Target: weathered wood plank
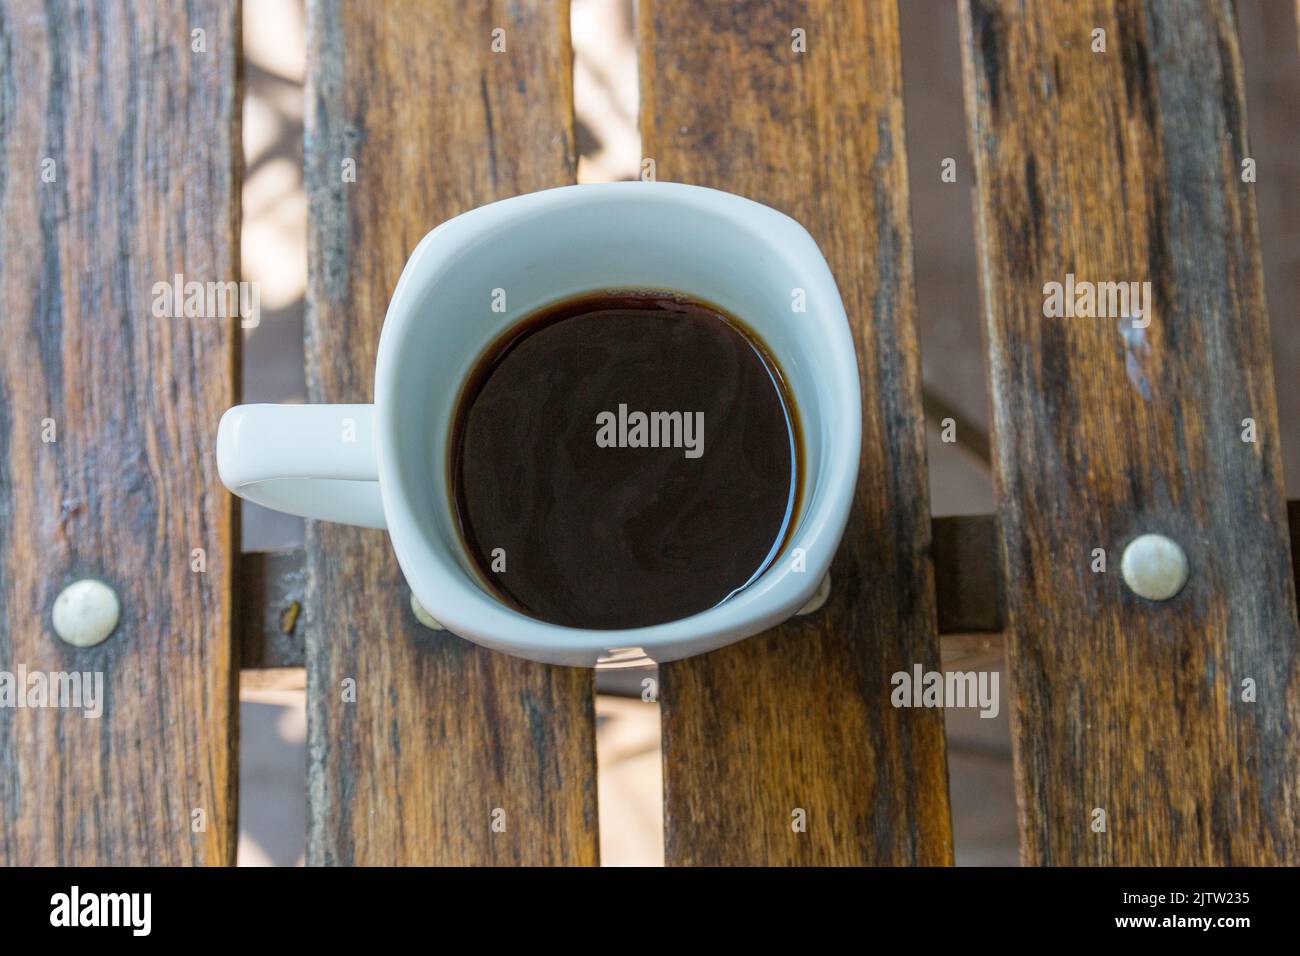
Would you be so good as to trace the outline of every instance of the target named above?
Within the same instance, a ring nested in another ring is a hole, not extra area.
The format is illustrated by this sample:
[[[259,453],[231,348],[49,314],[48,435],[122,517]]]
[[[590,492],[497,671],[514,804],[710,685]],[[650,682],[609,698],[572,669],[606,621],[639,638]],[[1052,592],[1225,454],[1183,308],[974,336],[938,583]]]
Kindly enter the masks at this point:
[[[1085,8],[1067,1],[966,0],[962,8],[966,85],[978,184],[977,215],[996,440],[995,455],[1004,559],[1023,859],[1034,864],[1253,864],[1300,863],[1300,657],[1259,246],[1251,186],[1239,178],[1246,140],[1240,56],[1228,1],[1106,0]],[[1076,281],[1150,281],[1150,327],[1115,318],[1045,318],[1045,283]],[[1190,559],[1191,580],[1173,600],[1155,604],[1129,593],[1118,570],[1125,542],[1146,531],[1176,538]],[[1092,549],[1107,549],[1108,573],[1091,571]],[[1093,28],[1106,30],[1106,52],[1092,52]],[[1241,440],[1246,417],[1256,422],[1257,442]],[[1106,832],[1094,832],[1095,809],[1106,811]],[[1242,701],[1247,678],[1258,688],[1255,702]]]
[[[699,5],[685,0],[642,0],[639,23],[644,153],[655,160],[659,178],[724,188],[768,203],[802,221],[826,252],[854,326],[863,381],[863,454],[856,503],[833,575],[831,601],[820,612],[729,648],[662,668],[666,857],[669,864],[846,863],[950,863],[952,855],[942,712],[893,708],[889,675],[917,664],[939,667],[912,272],[896,6],[886,0],[847,4],[824,0]],[[807,832],[793,832],[794,810],[806,810]],[[792,49],[794,29],[805,30],[807,53]]]
[[[315,864],[484,863],[594,863],[598,859],[592,672],[523,662],[420,627],[409,609],[409,593],[383,533],[309,522],[306,640],[309,693],[309,860]],[[494,199],[571,182],[575,172],[567,2],[495,2],[468,10],[456,2],[359,4],[314,0],[309,6],[306,178],[309,195],[308,385],[312,401],[369,402],[381,319],[405,259],[426,231],[449,217]],[[339,688],[347,677],[356,680],[357,701],[344,703]],[[505,30],[506,53],[491,52],[492,30]],[[342,162],[355,159],[356,182],[342,182]],[[505,810],[506,832],[492,832],[493,811]]]
[[[233,864],[236,844],[235,655],[233,650],[232,563],[237,547],[233,501],[218,481],[213,446],[219,414],[236,400],[238,325],[232,318],[155,318],[153,285],[181,273],[191,282],[238,279],[239,24],[234,0],[193,0],[186,7],[116,0],[97,4],[0,2],[0,548],[0,671],[100,673],[103,681],[103,716],[87,718],[80,709],[0,710],[0,864]],[[122,607],[116,632],[97,647],[77,649],[58,640],[51,625],[51,605],[64,586],[80,577],[100,578],[115,587]],[[191,551],[202,547],[207,570],[192,572]],[[193,51],[191,30],[202,28],[205,52]],[[45,419],[51,419],[57,441],[43,442]]]

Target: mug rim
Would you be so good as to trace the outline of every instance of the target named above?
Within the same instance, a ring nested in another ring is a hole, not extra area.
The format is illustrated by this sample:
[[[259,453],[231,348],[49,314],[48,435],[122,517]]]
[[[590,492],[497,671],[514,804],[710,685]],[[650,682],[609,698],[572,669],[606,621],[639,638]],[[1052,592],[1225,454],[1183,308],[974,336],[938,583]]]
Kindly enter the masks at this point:
[[[460,636],[493,649],[543,662],[581,666],[623,666],[668,661],[724,646],[782,622],[811,598],[828,569],[845,527],[857,480],[861,437],[861,394],[855,347],[839,292],[822,252],[800,223],[771,207],[719,190],[673,183],[622,182],[565,186],[510,198],[475,209],[443,223],[425,236],[408,259],[392,297],[381,332],[375,378],[376,446],[380,492],[387,527],[398,562],[416,598],[441,625]],[[788,559],[776,562],[746,588],[713,608],[660,624],[613,630],[582,629],[548,623],[515,610],[462,574],[449,573],[438,557],[446,548],[425,536],[400,475],[395,407],[400,384],[394,373],[405,342],[419,313],[408,305],[421,291],[449,276],[448,263],[460,252],[525,214],[530,217],[579,204],[623,203],[631,199],[701,209],[725,219],[737,228],[764,237],[776,254],[793,263],[812,301],[827,304],[814,314],[810,332],[826,336],[830,367],[817,370],[828,379],[832,400],[841,403],[845,412],[822,452],[828,464],[818,476],[809,476],[810,492],[795,535],[805,555],[805,572],[792,571]],[[820,494],[810,493],[813,480]]]

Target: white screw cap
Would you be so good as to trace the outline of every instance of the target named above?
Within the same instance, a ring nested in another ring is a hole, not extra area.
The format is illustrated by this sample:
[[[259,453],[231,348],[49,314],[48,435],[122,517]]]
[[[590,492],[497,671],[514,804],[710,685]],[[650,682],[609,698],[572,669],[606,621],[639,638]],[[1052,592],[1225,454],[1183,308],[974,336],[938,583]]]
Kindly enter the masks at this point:
[[[410,599],[411,609],[419,622],[426,627],[436,631],[446,630],[437,620],[433,618],[425,608],[420,603],[413,592]]]
[[[1169,537],[1159,534],[1144,534],[1131,541],[1124,550],[1121,563],[1122,576],[1129,588],[1139,596],[1155,601],[1168,600],[1180,592],[1189,577],[1189,564],[1183,549]]]
[[[119,621],[120,605],[114,590],[102,582],[94,579],[81,579],[65,587],[53,603],[52,618],[55,631],[62,640],[74,646],[85,647],[97,645],[109,637]]]

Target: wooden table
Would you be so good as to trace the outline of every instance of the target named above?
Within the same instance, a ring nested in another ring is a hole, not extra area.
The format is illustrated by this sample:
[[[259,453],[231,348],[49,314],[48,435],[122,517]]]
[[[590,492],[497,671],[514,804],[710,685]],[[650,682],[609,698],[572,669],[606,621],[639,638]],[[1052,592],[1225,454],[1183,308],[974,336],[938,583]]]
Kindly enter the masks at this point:
[[[1246,143],[1240,56],[1227,0],[962,1],[962,44],[993,414],[998,516],[932,521],[928,506],[896,4],[890,0],[779,0],[735,4],[640,0],[639,27],[643,150],[658,178],[725,188],[771,204],[804,222],[829,257],[853,323],[863,384],[863,450],[857,497],[824,610],[754,639],[661,669],[667,863],[949,864],[953,858],[942,711],[891,706],[891,673],[940,667],[941,634],[1005,635],[1010,667],[1022,858],[1028,863],[1300,863],[1300,642],[1288,526],[1252,186],[1239,176]],[[236,505],[217,480],[213,447],[218,416],[239,398],[237,320],[156,318],[150,289],[177,274],[207,282],[239,278],[241,35],[236,1],[62,3],[2,0],[0,25],[0,670],[104,671],[109,695],[100,720],[61,710],[0,711],[0,863],[234,863],[238,667],[306,664],[309,726],[309,862],[596,864],[598,840],[592,673],[510,659],[420,626],[383,533],[313,523],[301,555],[239,555]],[[567,3],[310,2],[305,156],[310,209],[307,377],[313,402],[367,402],[381,318],[406,255],[432,225],[494,199],[574,181],[575,151]],[[1143,336],[1102,321],[1044,317],[1043,284],[1066,276],[1150,280],[1156,307]],[[1125,542],[1146,530],[1174,536],[1190,557],[1191,581],[1174,600],[1156,604],[1129,593],[1116,569]],[[81,576],[109,581],[123,602],[117,633],[93,649],[61,644],[49,626],[54,596]],[[296,599],[305,611],[291,637],[278,630],[279,611]],[[1095,28],[1107,30],[1110,53],[1091,51]],[[1107,573],[1091,570],[1095,547],[1111,557]]]

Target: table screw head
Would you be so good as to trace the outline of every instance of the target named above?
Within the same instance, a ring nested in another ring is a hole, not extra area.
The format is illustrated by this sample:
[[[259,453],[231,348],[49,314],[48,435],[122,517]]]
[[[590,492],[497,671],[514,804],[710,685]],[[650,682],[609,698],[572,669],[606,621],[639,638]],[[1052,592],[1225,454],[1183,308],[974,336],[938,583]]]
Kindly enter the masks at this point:
[[[115,591],[105,583],[92,579],[81,579],[65,587],[55,600],[52,610],[52,620],[55,631],[62,640],[77,647],[87,647],[97,645],[109,637],[119,621],[120,605]]]
[[[1162,601],[1170,599],[1181,591],[1189,577],[1189,565],[1185,552],[1174,540],[1162,534],[1144,534],[1132,540],[1125,548],[1121,562],[1121,570],[1124,581],[1134,593],[1149,600]]]
[[[426,627],[436,631],[442,631],[446,629],[435,619],[429,613],[419,602],[414,593],[412,593],[410,600],[411,609],[418,621]]]
[[[828,571],[819,584],[817,589],[811,598],[796,612],[796,616],[802,616],[812,614],[821,608],[828,600],[831,590],[831,578]]]

